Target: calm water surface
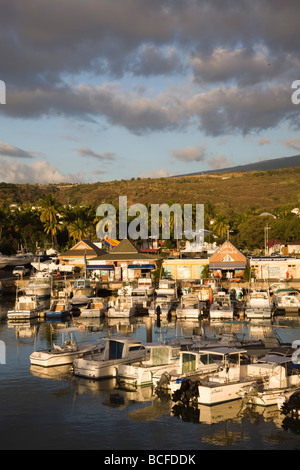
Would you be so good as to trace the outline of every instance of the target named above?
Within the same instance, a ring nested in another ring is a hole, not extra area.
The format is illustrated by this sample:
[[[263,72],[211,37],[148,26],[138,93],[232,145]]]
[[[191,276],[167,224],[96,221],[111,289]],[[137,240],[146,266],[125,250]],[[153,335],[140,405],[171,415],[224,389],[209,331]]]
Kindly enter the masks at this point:
[[[43,321],[16,324],[7,322],[6,312],[11,303],[4,298],[0,305],[0,338],[6,345],[6,364],[0,364],[0,446],[2,450],[17,449],[63,449],[115,451],[120,450],[159,450],[194,451],[206,449],[275,449],[300,449],[300,427],[288,423],[275,406],[267,409],[241,410],[241,401],[213,407],[201,407],[197,409],[173,410],[171,400],[158,398],[150,386],[131,391],[119,389],[114,379],[91,381],[74,377],[67,368],[52,368],[47,370],[30,367],[29,356],[34,349],[50,347],[54,325]],[[97,320],[87,322],[77,319],[80,325],[89,328],[78,335],[78,340],[94,343],[107,334],[124,334],[147,341],[157,341],[202,331],[209,335],[225,330],[257,337],[276,330],[283,341],[292,341],[300,338],[300,320],[279,318],[273,323],[190,323],[166,322],[159,325],[147,317],[142,317],[121,324],[117,321],[106,322]],[[59,336],[54,332],[54,338],[58,341]]]

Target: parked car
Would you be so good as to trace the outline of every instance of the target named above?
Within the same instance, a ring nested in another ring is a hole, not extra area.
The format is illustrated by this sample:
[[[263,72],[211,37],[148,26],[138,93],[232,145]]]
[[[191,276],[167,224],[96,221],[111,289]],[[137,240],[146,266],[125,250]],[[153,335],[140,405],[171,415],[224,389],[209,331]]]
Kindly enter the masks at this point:
[[[19,276],[22,277],[29,273],[30,272],[29,269],[24,266],[16,266],[13,270],[13,275]]]

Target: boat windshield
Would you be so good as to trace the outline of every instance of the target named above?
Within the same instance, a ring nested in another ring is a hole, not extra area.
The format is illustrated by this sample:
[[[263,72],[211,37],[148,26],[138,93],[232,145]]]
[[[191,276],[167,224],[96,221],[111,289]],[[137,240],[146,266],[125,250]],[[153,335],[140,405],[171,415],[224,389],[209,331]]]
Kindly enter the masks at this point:
[[[122,358],[122,355],[124,347],[124,343],[117,341],[111,340],[109,344],[109,359],[118,359]]]

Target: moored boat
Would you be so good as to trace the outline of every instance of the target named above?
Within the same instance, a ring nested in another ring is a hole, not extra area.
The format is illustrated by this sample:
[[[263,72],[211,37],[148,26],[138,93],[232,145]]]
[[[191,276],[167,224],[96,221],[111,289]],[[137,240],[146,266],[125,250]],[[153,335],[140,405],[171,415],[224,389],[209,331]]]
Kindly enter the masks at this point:
[[[293,362],[292,356],[276,355],[270,354],[259,360],[259,363],[267,363],[271,365],[268,376],[264,379],[263,383],[258,383],[254,382],[248,386],[242,388],[240,392],[245,404],[259,405],[264,407],[276,405],[279,397],[288,393],[290,394],[300,387],[300,377],[299,373],[300,369],[299,365]]]
[[[113,302],[112,300],[109,306],[108,305],[107,313],[107,317],[110,318],[128,318],[134,316],[137,310],[136,306],[131,300],[129,297],[117,297]]]
[[[274,296],[274,306],[276,314],[280,314],[281,313],[286,314],[293,313],[300,314],[300,294],[298,290],[293,288],[289,288],[283,287],[285,288],[280,288],[275,291]]]
[[[100,297],[92,297],[88,303],[88,305],[83,308],[81,308],[81,312],[80,316],[86,318],[99,318],[103,316],[107,313],[108,307],[107,303],[106,303],[104,298]]]
[[[121,364],[118,368],[117,377],[119,383],[136,386],[153,385],[153,378],[154,374],[172,373],[179,363],[179,348],[175,348],[171,346],[157,343],[147,343],[147,348],[149,353],[146,358],[141,361],[137,364]]]
[[[13,309],[8,310],[7,315],[8,320],[25,320],[39,317],[39,316],[42,311],[44,307],[39,302],[36,296],[32,295],[24,295],[18,291],[16,297],[15,305]]]
[[[145,358],[148,353],[147,347],[142,342],[142,341],[135,338],[124,338],[112,337],[110,338],[102,338],[106,343],[104,351],[99,354],[91,354],[74,360],[73,365],[73,373],[77,376],[93,379],[99,379],[117,376],[117,371],[120,364],[136,362]]]
[[[83,279],[79,279],[75,280],[73,288],[73,297],[81,296],[92,297],[94,296],[94,289],[91,285],[89,280],[85,278]]]
[[[270,297],[269,292],[265,289],[255,290],[251,290],[248,294],[245,305],[245,314],[248,319],[269,319],[272,317],[274,308],[273,307],[273,303]]]
[[[30,361],[31,365],[46,367],[60,366],[67,364],[72,364],[73,360],[79,356],[92,353],[93,352],[98,353],[102,351],[105,345],[101,344],[93,344],[89,345],[85,344],[79,344],[76,339],[74,333],[80,329],[72,327],[58,330],[62,337],[62,341],[61,346],[53,343],[52,349],[40,350],[34,351],[30,356]]]
[[[68,299],[54,299],[51,303],[50,308],[49,310],[45,312],[45,317],[49,319],[62,319],[70,315],[72,309],[72,305],[70,303]]]
[[[31,277],[27,286],[24,290],[25,290],[26,295],[32,295],[36,296],[40,300],[47,299],[51,297],[52,285],[52,276],[47,273],[42,272],[38,272],[33,276]]]
[[[231,300],[230,294],[226,294],[225,292],[219,292],[213,297],[213,301],[211,305],[210,304],[209,315],[210,319],[228,319],[232,320],[234,317],[234,307]]]
[[[241,350],[234,348],[218,348],[216,349],[206,350],[216,361],[218,360],[222,365],[218,371],[208,375],[206,377],[195,380],[184,381],[175,397],[186,402],[192,402],[197,404],[210,406],[235,400],[241,399],[240,393],[241,387],[249,386],[255,382],[259,384],[268,376],[272,366],[267,363],[250,363],[246,350]]]
[[[176,317],[179,319],[198,319],[203,311],[203,307],[199,300],[198,296],[194,294],[183,294],[181,298],[181,301],[179,306],[177,307],[176,312]]]
[[[168,370],[158,369],[153,375],[153,383],[156,387],[157,390],[167,390],[172,394],[181,388],[182,383],[186,380],[195,380],[205,376],[210,373],[214,372],[222,366],[222,357],[216,356],[208,351],[181,351],[179,353],[179,360],[172,370]]]

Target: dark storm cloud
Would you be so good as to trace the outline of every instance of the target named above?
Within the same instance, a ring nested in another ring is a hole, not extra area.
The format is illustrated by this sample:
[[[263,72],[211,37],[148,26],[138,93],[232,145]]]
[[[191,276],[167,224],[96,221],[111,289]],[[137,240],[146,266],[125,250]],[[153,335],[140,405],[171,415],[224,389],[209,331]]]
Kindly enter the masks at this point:
[[[211,136],[233,131],[245,133],[274,126],[284,120],[296,126],[296,109],[291,103],[291,81],[299,79],[300,71],[298,50],[300,41],[299,21],[300,7],[298,0],[197,0],[113,0],[69,0],[49,2],[45,0],[2,0],[0,8],[0,44],[1,78],[7,85],[7,106],[0,111],[10,116],[35,118],[45,115],[61,115],[93,120],[104,117],[110,124],[123,127],[136,134],[152,131],[182,129],[192,123]],[[175,74],[186,81],[186,90],[172,87],[149,98],[145,92],[125,91],[117,84],[101,84],[104,79],[120,80],[125,76],[134,78],[157,76],[172,78]],[[85,73],[98,78],[98,86],[79,85]]]

